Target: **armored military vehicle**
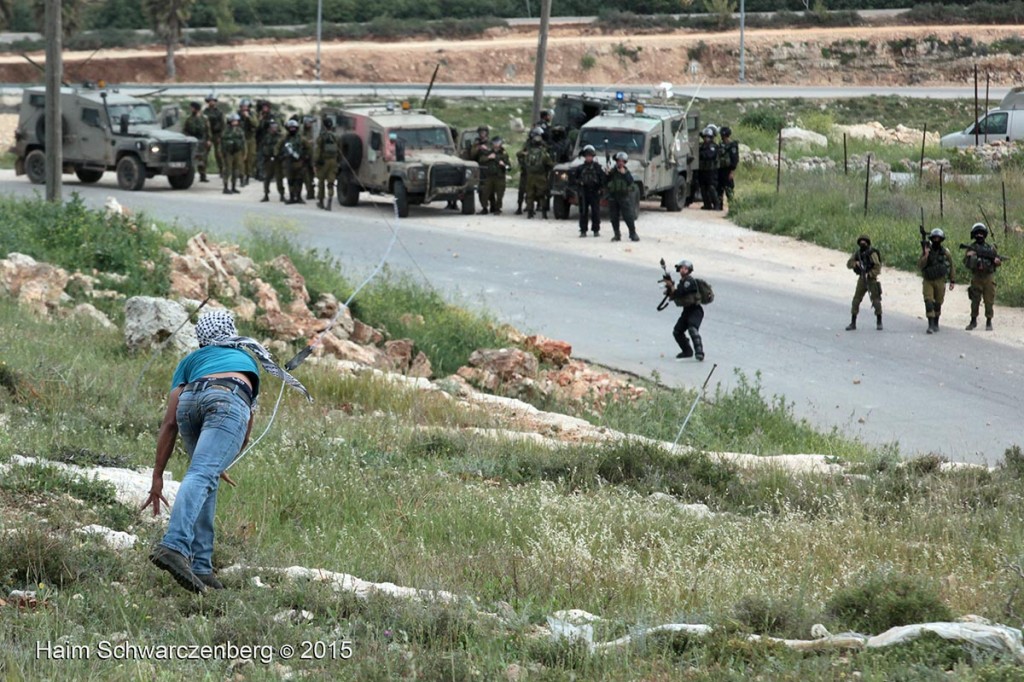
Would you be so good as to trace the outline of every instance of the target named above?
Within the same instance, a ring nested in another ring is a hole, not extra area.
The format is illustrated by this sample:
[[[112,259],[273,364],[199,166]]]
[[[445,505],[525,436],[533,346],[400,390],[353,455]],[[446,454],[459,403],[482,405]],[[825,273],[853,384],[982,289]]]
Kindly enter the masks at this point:
[[[141,190],[147,178],[165,175],[173,189],[187,189],[194,183],[197,139],[164,129],[150,104],[138,98],[90,85],[79,87],[62,87],[60,91],[62,113],[63,173],[75,173],[82,183],[96,183],[107,170],[116,172],[119,187],[126,190]],[[45,128],[47,121],[45,106],[45,87],[32,87],[24,90],[16,134],[16,174],[27,174],[32,183],[45,183]]]
[[[344,206],[356,206],[360,191],[394,195],[400,217],[407,217],[411,204],[426,204],[435,200],[461,200],[463,214],[475,213],[475,197],[480,175],[477,163],[459,158],[450,126],[425,111],[389,104],[352,106],[324,114],[334,118],[336,130],[341,134],[341,160],[338,183],[339,202]]]
[[[586,123],[604,111],[613,111],[617,109],[619,102],[609,97],[604,97],[582,94],[563,94],[554,103],[551,126],[561,126],[569,133],[579,129]]]
[[[568,219],[571,205],[577,203],[576,193],[570,182],[573,169],[583,162],[579,155],[584,146],[593,145],[610,168],[613,154],[622,150],[630,156],[627,165],[636,182],[637,200],[657,198],[668,211],[678,211],[692,200],[695,189],[695,164],[696,137],[699,126],[699,115],[679,107],[663,105],[646,105],[636,102],[620,102],[615,111],[603,111],[582,126],[576,141],[573,161],[555,166],[552,179],[553,212],[556,219]]]

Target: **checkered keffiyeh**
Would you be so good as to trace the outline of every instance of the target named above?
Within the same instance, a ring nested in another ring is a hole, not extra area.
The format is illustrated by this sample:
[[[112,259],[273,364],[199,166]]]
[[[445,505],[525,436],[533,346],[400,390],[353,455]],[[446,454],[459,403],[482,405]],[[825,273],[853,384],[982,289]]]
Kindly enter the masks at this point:
[[[215,346],[238,348],[247,351],[253,355],[267,373],[284,381],[287,385],[300,392],[311,402],[313,400],[308,391],[298,380],[274,362],[268,350],[255,339],[239,336],[231,313],[225,310],[213,310],[202,315],[196,324],[195,331],[200,347]]]

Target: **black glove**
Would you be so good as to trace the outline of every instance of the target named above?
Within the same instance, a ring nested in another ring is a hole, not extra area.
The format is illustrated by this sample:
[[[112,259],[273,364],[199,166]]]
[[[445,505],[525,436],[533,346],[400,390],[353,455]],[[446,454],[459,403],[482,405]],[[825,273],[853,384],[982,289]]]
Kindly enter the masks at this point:
[[[855,264],[854,268],[853,266],[853,272],[854,270],[855,274],[859,275],[863,274],[863,270],[859,264]]]

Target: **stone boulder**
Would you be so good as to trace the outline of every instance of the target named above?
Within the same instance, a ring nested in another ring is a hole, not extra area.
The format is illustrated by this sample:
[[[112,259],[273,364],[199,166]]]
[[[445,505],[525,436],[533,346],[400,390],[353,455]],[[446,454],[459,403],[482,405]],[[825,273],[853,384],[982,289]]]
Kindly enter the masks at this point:
[[[113,330],[118,329],[104,313],[88,303],[83,303],[74,307],[71,312],[71,316],[77,319],[87,320],[92,323],[104,329]]]
[[[257,324],[269,331],[275,339],[292,340],[308,336],[320,329],[323,323],[315,318],[302,300],[295,299],[288,305],[286,310],[282,308],[277,293],[273,287],[259,278],[254,278],[251,283],[253,287],[257,311],[262,311],[256,318]]]
[[[352,331],[350,333],[350,339],[356,343],[364,345],[379,344],[384,341],[384,337],[383,333],[369,325],[368,325],[357,319],[353,319]]]
[[[326,334],[321,337],[320,343],[313,352],[315,356],[331,355],[339,359],[355,362],[368,367],[376,367],[387,364],[386,356],[382,350],[374,346],[360,345],[348,339],[340,339],[331,334]]]
[[[430,378],[433,374],[432,366],[428,357],[421,350],[413,359],[407,372],[408,376],[415,377]]]
[[[274,268],[284,275],[293,300],[300,300],[305,304],[310,303],[310,296],[305,286],[305,282],[304,278],[287,255],[282,254],[269,263],[270,267]]]
[[[474,368],[478,368],[493,374],[502,382],[507,382],[517,377],[535,377],[538,370],[538,360],[533,354],[514,348],[504,348],[502,349],[480,349],[473,352],[469,358],[469,365]]]
[[[35,312],[44,315],[57,308],[65,296],[64,289],[69,280],[69,275],[65,270],[46,263],[39,262],[30,256],[14,252],[9,254],[5,259],[0,260],[0,291],[15,299],[21,305],[27,306]]]
[[[161,347],[166,347],[178,353],[188,353],[198,348],[193,326],[187,322],[189,314],[181,304],[167,299],[139,296],[135,296],[125,301],[125,321],[124,332],[126,344],[131,352]]]
[[[210,295],[210,280],[214,274],[213,268],[199,258],[189,255],[183,255],[172,252],[168,252],[170,260],[170,290],[172,294],[189,299],[204,300]]]
[[[535,353],[541,362],[548,362],[562,368],[568,362],[572,352],[572,346],[568,342],[552,339],[539,335],[534,335],[525,338],[524,342],[526,349]]]
[[[411,365],[413,358],[414,342],[409,339],[399,339],[385,342],[384,347],[384,352],[389,362],[390,368],[403,373],[407,372]]]
[[[828,141],[825,136],[815,132],[795,127],[789,127],[781,129],[782,140],[790,145],[809,147],[815,146],[824,147],[828,147]]]

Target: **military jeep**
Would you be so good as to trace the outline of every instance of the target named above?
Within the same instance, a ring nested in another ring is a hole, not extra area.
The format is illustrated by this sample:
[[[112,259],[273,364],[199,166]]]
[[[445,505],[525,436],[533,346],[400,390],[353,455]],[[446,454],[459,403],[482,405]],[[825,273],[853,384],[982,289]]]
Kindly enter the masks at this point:
[[[386,104],[352,106],[324,114],[333,118],[336,130],[340,133],[341,155],[338,176],[339,202],[344,206],[357,206],[360,191],[394,195],[399,217],[407,217],[411,204],[425,204],[437,200],[462,200],[462,214],[475,213],[475,195],[480,176],[479,167],[475,162],[459,158],[450,126],[424,111]]]
[[[616,111],[603,111],[581,126],[574,150],[574,160],[555,166],[552,176],[553,213],[556,219],[568,219],[572,204],[578,203],[575,189],[570,184],[571,172],[583,162],[579,151],[591,144],[609,168],[613,154],[623,150],[630,157],[626,165],[636,182],[636,200],[659,199],[661,206],[670,211],[678,211],[691,201],[695,182],[696,159],[694,153],[699,125],[699,115],[674,106],[620,102]]]
[[[141,190],[147,178],[165,174],[173,189],[188,189],[195,180],[195,159],[198,140],[163,128],[150,104],[135,97],[87,85],[61,88],[63,173],[74,173],[82,183],[96,183],[107,170],[116,172],[118,184],[123,190]],[[27,174],[32,183],[45,183],[45,138],[46,132],[45,87],[32,87],[24,90],[15,137],[15,168],[18,175]]]

